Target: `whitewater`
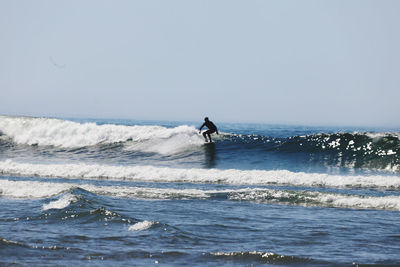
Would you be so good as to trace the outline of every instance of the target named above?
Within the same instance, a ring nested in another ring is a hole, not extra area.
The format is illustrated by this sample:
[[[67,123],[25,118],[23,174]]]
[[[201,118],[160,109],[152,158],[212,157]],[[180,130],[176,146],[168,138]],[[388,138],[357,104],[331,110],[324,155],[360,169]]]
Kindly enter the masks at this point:
[[[78,119],[8,116],[1,115],[0,120],[0,204],[0,265],[141,265],[158,264],[175,266],[189,264],[198,266],[211,265],[347,266],[351,265],[394,266],[400,264],[400,244],[398,220],[400,212],[400,131],[396,129],[333,127],[315,127],[276,125],[223,123],[215,121],[221,134],[213,135],[214,144],[206,144],[197,130],[202,122],[143,121],[112,119]]]

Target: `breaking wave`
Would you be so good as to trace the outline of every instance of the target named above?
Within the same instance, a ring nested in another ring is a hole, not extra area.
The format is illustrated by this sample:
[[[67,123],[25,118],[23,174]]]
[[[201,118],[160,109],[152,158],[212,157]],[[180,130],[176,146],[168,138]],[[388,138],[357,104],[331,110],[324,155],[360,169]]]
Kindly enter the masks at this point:
[[[132,126],[111,124],[81,123],[65,120],[49,118],[15,117],[0,116],[0,148],[4,148],[13,144],[44,147],[48,146],[67,149],[98,146],[120,143],[116,151],[114,146],[107,147],[109,153],[120,153],[134,151],[154,153],[167,156],[185,151],[197,150],[203,143],[203,139],[194,126],[183,125],[171,128],[154,125],[150,126],[136,125]],[[223,133],[215,138],[218,145],[218,153],[235,157],[240,154],[233,153],[258,153],[262,155],[273,152],[288,158],[300,155],[304,161],[326,166],[334,166],[350,168],[362,168],[400,172],[400,133],[386,133],[358,132],[350,133],[345,132],[341,133],[320,133],[300,136],[282,137],[265,136],[253,134],[247,135],[232,133]]]
[[[2,134],[18,144],[45,146],[52,146],[64,148],[75,148],[122,142],[127,142],[126,149],[140,150],[146,152],[155,152],[163,154],[168,154],[172,151],[178,151],[190,146],[203,144],[203,139],[198,134],[196,129],[191,126],[184,125],[173,128],[168,128],[160,126],[132,126],[108,124],[98,125],[95,123],[81,123],[58,119],[48,118],[14,117],[0,116],[0,130]]]
[[[135,223],[134,225],[130,226],[128,230],[131,231],[138,231],[145,230],[149,228],[153,225],[157,223],[156,222],[146,221],[146,220],[144,221]]]
[[[381,188],[396,189],[400,188],[400,176],[376,175],[364,176],[360,175],[356,176],[322,174],[318,173],[293,172],[286,170],[247,170],[229,169],[225,170],[217,169],[202,169],[194,168],[188,169],[148,166],[112,166],[96,164],[43,164],[21,163],[7,160],[5,161],[0,161],[0,174],[5,175],[70,178],[75,179],[98,179],[121,180],[148,182],[176,182],[199,183],[243,184],[254,185],[284,185],[314,187],[363,188]]]
[[[42,209],[44,210],[55,209],[63,209],[69,206],[72,202],[76,202],[77,200],[76,196],[72,194],[66,194],[59,199],[54,201],[52,201],[46,204],[44,204]]]

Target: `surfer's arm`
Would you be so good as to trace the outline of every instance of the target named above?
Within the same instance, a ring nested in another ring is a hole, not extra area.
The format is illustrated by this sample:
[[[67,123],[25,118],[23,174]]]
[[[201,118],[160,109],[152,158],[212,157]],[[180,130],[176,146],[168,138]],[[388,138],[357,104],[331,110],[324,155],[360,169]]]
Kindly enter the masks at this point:
[[[202,129],[205,125],[205,124],[204,122],[199,129],[199,131],[200,133]]]

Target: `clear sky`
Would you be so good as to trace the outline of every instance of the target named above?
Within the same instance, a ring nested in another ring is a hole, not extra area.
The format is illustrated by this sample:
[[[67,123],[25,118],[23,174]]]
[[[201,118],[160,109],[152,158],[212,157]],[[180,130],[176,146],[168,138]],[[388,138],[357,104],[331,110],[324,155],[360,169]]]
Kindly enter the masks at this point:
[[[0,114],[42,116],[148,119],[155,120],[202,120],[207,114],[213,121],[238,122],[291,123],[310,125],[339,125],[400,127],[400,1],[379,0],[291,1],[284,0],[236,1],[232,0],[194,1],[152,1],[101,1],[97,0],[73,1],[12,1],[0,0]]]

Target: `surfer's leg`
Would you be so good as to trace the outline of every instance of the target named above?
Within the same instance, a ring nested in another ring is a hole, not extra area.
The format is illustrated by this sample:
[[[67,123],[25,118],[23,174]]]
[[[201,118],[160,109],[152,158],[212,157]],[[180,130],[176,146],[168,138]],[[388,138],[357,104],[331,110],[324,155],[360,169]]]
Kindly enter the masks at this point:
[[[211,136],[210,134],[214,131],[210,130],[208,130],[204,132],[203,135],[207,143],[208,142],[212,142]],[[208,135],[208,139],[207,141],[207,137]]]
[[[206,130],[204,133],[203,131],[203,137],[205,138],[205,142],[207,142],[208,141],[206,136],[207,132]]]
[[[209,130],[208,132],[207,130],[210,142],[212,142],[211,135],[212,134],[216,132],[215,130]]]

